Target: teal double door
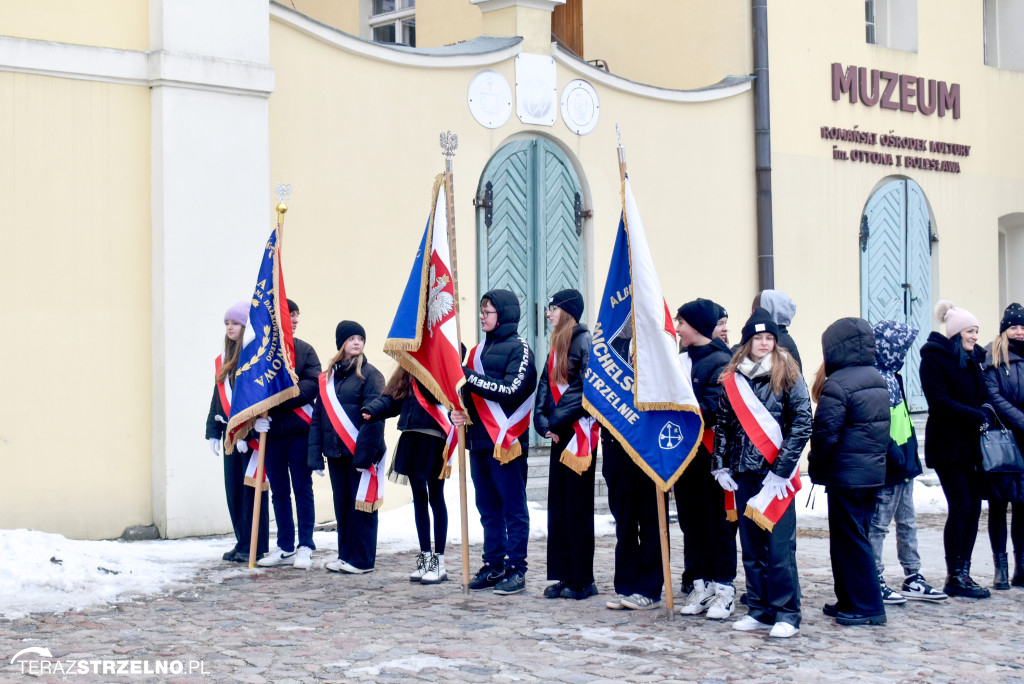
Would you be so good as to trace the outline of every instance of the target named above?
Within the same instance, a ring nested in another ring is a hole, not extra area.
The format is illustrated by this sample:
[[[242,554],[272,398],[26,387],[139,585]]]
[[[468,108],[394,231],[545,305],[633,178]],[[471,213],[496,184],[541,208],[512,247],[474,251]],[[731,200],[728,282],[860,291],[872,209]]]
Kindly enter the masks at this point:
[[[861,315],[873,325],[880,320],[894,320],[904,322],[918,328],[920,332],[908,355],[902,372],[910,411],[925,411],[927,406],[919,379],[920,350],[931,330],[932,292],[932,235],[930,213],[925,195],[917,183],[908,178],[888,182],[876,191],[867,202],[861,221],[860,241],[861,257]]]
[[[511,142],[499,149],[485,167],[477,190],[478,272],[479,294],[497,288],[511,290],[519,299],[522,312],[518,333],[530,343],[537,356],[538,372],[547,355],[550,330],[544,313],[551,294],[563,289],[574,288],[586,294],[585,255],[583,236],[583,200],[580,180],[569,159],[558,146],[541,137]],[[588,302],[584,318],[595,303]],[[537,443],[537,436],[533,433],[531,443]]]

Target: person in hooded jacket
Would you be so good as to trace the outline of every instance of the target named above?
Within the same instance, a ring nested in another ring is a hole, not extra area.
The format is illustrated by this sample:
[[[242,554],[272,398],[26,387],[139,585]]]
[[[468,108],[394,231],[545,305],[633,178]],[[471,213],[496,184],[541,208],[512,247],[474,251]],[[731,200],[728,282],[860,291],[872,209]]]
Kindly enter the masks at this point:
[[[464,368],[467,381],[463,388],[470,424],[467,436],[470,453],[470,467],[476,493],[475,498],[484,531],[483,566],[470,581],[469,588],[473,590],[492,588],[501,596],[524,591],[529,533],[529,514],[526,502],[526,490],[529,419],[537,377],[533,353],[528,343],[517,334],[520,317],[520,304],[515,294],[507,290],[495,289],[485,293],[480,302],[480,320],[485,339],[470,352],[469,365]],[[467,424],[467,413],[454,410],[451,421],[457,426]],[[501,411],[496,412],[489,403],[497,404]],[[504,433],[500,432],[503,423],[509,428]]]
[[[768,311],[779,330],[779,345],[788,351],[797,363],[798,367],[802,369],[802,361],[795,342],[788,331],[788,327],[795,316],[796,306],[792,299],[785,293],[780,290],[767,289],[761,291],[755,298],[752,305],[752,312],[760,307]]]
[[[315,549],[313,538],[315,511],[311,472],[306,464],[309,430],[314,405],[318,392],[318,380],[321,370],[319,358],[310,344],[298,338],[293,338],[295,355],[294,362],[300,395],[269,410],[270,424],[266,440],[266,472],[271,488],[271,501],[274,508],[277,527],[277,548],[256,563],[261,566],[290,565],[298,569],[309,569],[312,564],[312,554]],[[288,299],[289,317],[293,334],[298,325],[300,312],[297,303]],[[292,490],[295,494],[295,509],[298,526],[298,548],[296,548],[296,527],[292,512]]]
[[[774,460],[769,462],[755,444],[746,427],[738,417],[728,392],[721,393],[714,430],[715,434],[712,473],[724,491],[735,492],[736,512],[745,511],[748,501],[765,487],[785,497],[786,489],[793,490],[789,481],[799,464],[801,453],[811,433],[811,404],[806,384],[795,361],[777,342],[778,328],[766,310],[758,308],[743,327],[740,348],[721,374],[723,384],[732,380],[746,384],[780,430],[782,441]],[[745,514],[738,521],[747,589],[748,615],[733,625],[739,632],[770,628],[769,637],[786,638],[797,635],[801,619],[799,583],[796,562],[796,507],[790,504],[769,532]]]
[[[230,414],[230,400],[235,381],[235,372],[241,350],[250,307],[250,300],[243,300],[234,304],[225,312],[224,321],[225,328],[224,351],[215,361],[216,369],[215,384],[206,423],[205,435],[215,456],[223,455],[225,493],[230,518],[236,541],[235,546],[223,554],[223,560],[231,562],[248,563],[251,540],[252,515],[255,501],[255,488],[244,485],[246,469],[251,455],[246,438],[238,441],[232,454],[228,454],[225,448],[226,427]],[[268,552],[269,509],[266,492],[263,490],[257,544],[257,559],[262,557]]]
[[[980,470],[981,458],[978,433],[989,424],[994,415],[982,406],[989,400],[982,369],[985,353],[977,344],[979,326],[977,318],[967,310],[957,307],[950,300],[940,300],[935,307],[936,319],[945,323],[946,335],[932,331],[921,351],[920,375],[922,387],[929,406],[929,414],[926,425],[925,452],[927,465],[936,471],[947,502],[948,511],[943,537],[947,568],[947,578],[943,589],[947,595],[986,598],[991,594],[970,577],[971,558],[977,535],[985,481]]]
[[[676,481],[674,488],[679,524],[684,536],[684,569],[682,577],[682,590],[686,596],[679,610],[683,615],[698,615],[707,611],[707,618],[726,619],[733,613],[735,603],[736,551],[736,524],[726,519],[724,493],[711,474],[711,450],[714,438],[714,427],[722,388],[718,377],[732,357],[728,347],[715,333],[724,308],[710,300],[699,298],[679,306],[675,320],[681,352],[680,362],[689,373],[704,423],[705,432],[692,460]]]
[[[359,498],[360,483],[364,477],[371,478],[371,466],[378,465],[386,450],[383,437],[384,422],[364,423],[360,409],[381,396],[385,383],[382,374],[366,360],[363,350],[365,343],[365,330],[358,322],[344,320],[336,326],[337,354],[331,359],[322,378],[321,392],[314,409],[309,435],[307,465],[313,471],[323,471],[326,456],[332,488],[338,539],[338,558],[325,564],[327,571],[354,574],[370,572],[374,569],[380,499],[370,500],[378,489],[367,485],[365,498]],[[354,438],[355,449],[350,449],[338,432],[328,411],[336,411],[330,398],[322,393],[332,385],[342,416],[337,417],[345,430],[344,417],[357,432]]]
[[[915,430],[908,411],[903,381],[899,371],[904,364],[906,356],[918,334],[918,329],[905,323],[891,320],[881,320],[873,328],[876,344],[875,365],[886,382],[890,409],[890,440],[887,454],[885,485],[878,491],[869,534],[884,605],[901,605],[908,599],[937,601],[947,599],[946,594],[931,587],[921,573],[921,560],[918,552],[916,516],[913,498],[914,478],[922,473]],[[885,584],[882,557],[883,545],[890,523],[896,518],[897,555],[904,572],[901,594]]]
[[[823,363],[818,372],[811,392],[816,405],[807,470],[813,482],[825,486],[827,492],[830,551],[837,603],[825,604],[823,612],[842,625],[885,624],[886,616],[868,535],[878,489],[884,484],[890,425],[889,397],[886,383],[875,367],[875,338],[871,326],[862,318],[843,318],[830,325],[822,335]]]
[[[584,310],[583,295],[574,288],[555,292],[551,298],[545,315],[552,326],[548,358],[541,371],[534,406],[534,427],[539,434],[552,440],[550,456],[548,494],[547,578],[556,582],[544,589],[544,597],[581,600],[597,594],[593,570],[594,546],[594,499],[597,439],[597,423],[582,406],[583,388],[592,337],[586,325],[579,322]],[[570,443],[575,451],[566,451]]]
[[[1012,303],[1005,309],[1000,325],[1000,332],[987,352],[985,363],[984,377],[990,401],[1004,425],[1012,430],[1018,446],[1024,445],[1024,308],[1018,303]],[[993,588],[1006,590],[1013,586],[1024,586],[1024,514],[1017,516],[1015,511],[1021,502],[1012,495],[1017,492],[1003,492],[1002,483],[1019,481],[1021,477],[1014,475],[1001,475],[993,478],[994,491],[989,499],[988,531],[994,559],[995,573]],[[1016,566],[1011,580],[1008,576],[1007,535],[1006,515],[1011,497],[1013,506],[1010,530]]]

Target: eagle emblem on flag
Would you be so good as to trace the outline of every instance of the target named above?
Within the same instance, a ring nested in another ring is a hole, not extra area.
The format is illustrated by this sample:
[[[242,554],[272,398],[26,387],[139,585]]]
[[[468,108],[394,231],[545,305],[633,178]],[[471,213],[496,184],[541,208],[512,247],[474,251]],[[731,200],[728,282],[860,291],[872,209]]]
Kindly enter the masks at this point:
[[[431,283],[428,297],[427,314],[427,326],[433,338],[434,328],[446,318],[454,309],[454,297],[447,289],[451,279],[446,275],[436,277],[436,267],[432,264],[429,271],[429,282]]]

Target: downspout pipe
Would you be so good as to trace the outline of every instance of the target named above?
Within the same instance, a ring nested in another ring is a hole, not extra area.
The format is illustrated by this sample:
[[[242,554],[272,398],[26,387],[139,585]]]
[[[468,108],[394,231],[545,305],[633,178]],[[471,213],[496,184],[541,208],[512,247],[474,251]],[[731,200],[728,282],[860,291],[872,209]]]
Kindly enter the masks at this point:
[[[760,290],[774,289],[774,246],[772,210],[769,79],[768,50],[767,0],[752,0],[752,20],[754,75],[754,101],[756,202],[758,281]]]

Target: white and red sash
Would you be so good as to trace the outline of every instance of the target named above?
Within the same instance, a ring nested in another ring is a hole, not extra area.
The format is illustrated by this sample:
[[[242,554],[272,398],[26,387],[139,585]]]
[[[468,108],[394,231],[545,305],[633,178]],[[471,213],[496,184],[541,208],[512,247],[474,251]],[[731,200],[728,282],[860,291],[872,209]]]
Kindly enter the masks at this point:
[[[471,392],[472,400],[479,416],[489,436],[495,445],[494,456],[500,463],[505,464],[522,455],[522,449],[518,440],[529,428],[534,392],[508,416],[499,404]],[[482,355],[486,341],[474,346],[470,353],[470,366],[477,373],[485,375],[482,359]]]
[[[764,405],[757,397],[746,378],[739,373],[734,373],[722,379],[729,402],[747,436],[769,464],[774,464],[782,444],[783,438],[781,427]],[[763,486],[759,493],[748,500],[744,515],[752,520],[762,528],[771,532],[795,498],[796,492],[801,489],[798,463],[788,478],[793,485],[793,489],[781,500],[770,494]]]
[[[338,437],[353,455],[355,454],[357,437],[359,431],[345,412],[338,399],[333,380],[328,378],[328,373],[324,372],[319,377],[319,394],[326,413]],[[383,503],[382,489],[380,485],[379,473],[384,461],[384,456],[380,461],[361,471],[361,475],[356,496],[355,509],[365,512],[375,512]]]
[[[298,408],[294,408],[293,411],[296,415],[308,425],[311,425],[313,411],[314,409],[311,403]]]
[[[231,386],[228,378],[226,377],[223,382],[217,382],[217,388],[225,419],[230,418],[231,404]],[[215,378],[219,376],[222,367],[224,362],[224,355],[220,354],[215,359]]]
[[[259,441],[251,438],[247,443],[250,448],[250,456],[244,476],[244,484],[253,487],[257,486],[256,476],[258,463],[258,453]],[[222,382],[217,382],[217,388],[223,411],[226,418],[230,417],[232,389],[228,377]],[[223,353],[215,358],[215,369],[218,376],[223,365]],[[265,469],[264,471],[262,486],[263,491],[269,490],[269,483]]]
[[[578,474],[584,473],[591,467],[593,459],[593,453],[597,446],[599,434],[599,424],[596,419],[590,416],[582,416],[573,423],[573,434],[563,451],[559,461]],[[556,406],[568,387],[568,383],[556,384],[550,381],[554,374],[556,359],[556,355],[553,351],[548,358],[548,374],[550,390]]]
[[[446,436],[445,447],[443,457],[443,465],[439,479],[445,479],[450,476],[453,459],[457,444],[457,433],[449,419],[444,406],[440,403],[429,403],[418,387],[418,383],[414,379],[411,383],[413,394],[417,402],[438,424],[441,430]]]

